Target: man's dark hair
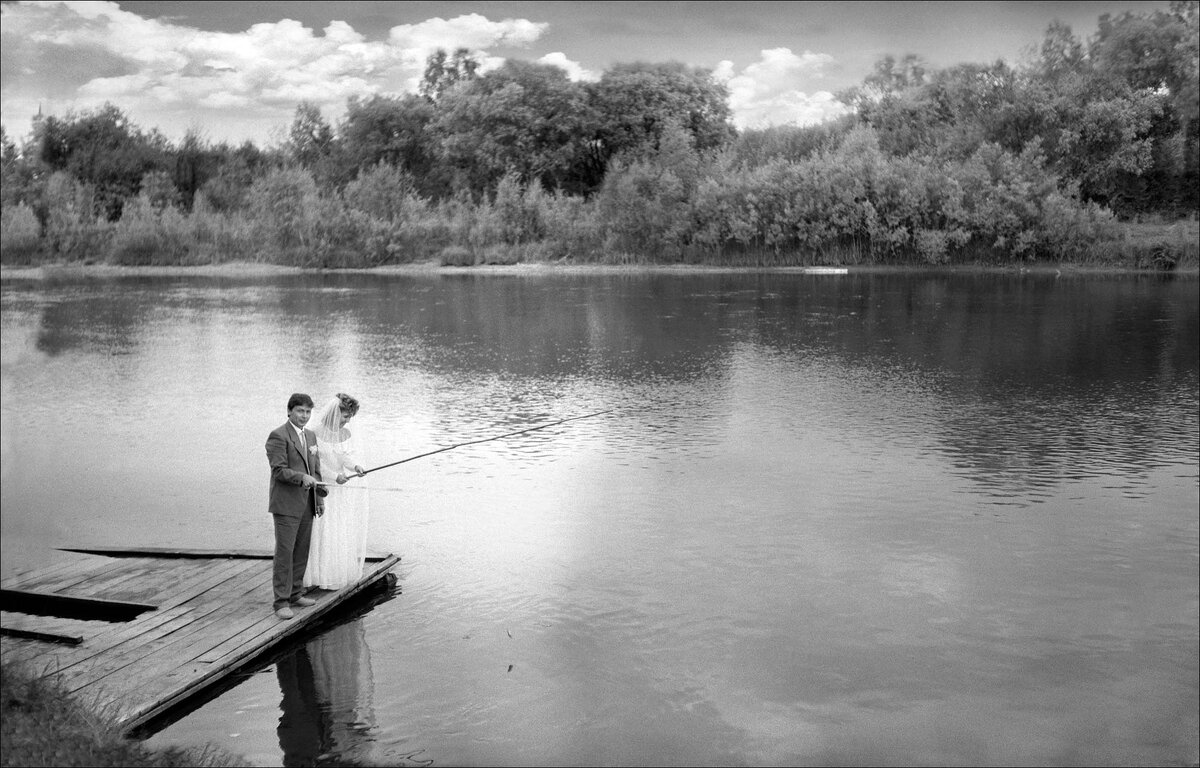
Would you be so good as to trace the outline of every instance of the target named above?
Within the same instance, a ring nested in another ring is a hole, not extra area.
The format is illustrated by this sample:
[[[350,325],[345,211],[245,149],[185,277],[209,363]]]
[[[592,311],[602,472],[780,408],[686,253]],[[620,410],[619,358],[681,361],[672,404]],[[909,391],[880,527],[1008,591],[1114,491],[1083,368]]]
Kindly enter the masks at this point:
[[[298,405],[303,405],[310,408],[314,407],[314,403],[312,399],[309,395],[302,393],[293,393],[288,400],[287,410],[289,412]]]

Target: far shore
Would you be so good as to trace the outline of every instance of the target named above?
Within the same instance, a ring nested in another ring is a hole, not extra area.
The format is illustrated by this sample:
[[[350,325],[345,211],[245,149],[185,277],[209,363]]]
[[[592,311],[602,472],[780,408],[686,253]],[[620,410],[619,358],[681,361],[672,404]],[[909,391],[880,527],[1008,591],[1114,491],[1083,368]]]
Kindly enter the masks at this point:
[[[843,269],[854,274],[923,273],[1069,274],[1123,274],[1200,276],[1200,267],[1180,267],[1170,272],[1103,265],[1085,265],[1042,263],[996,265],[973,264],[951,265],[840,265],[818,266],[732,266],[689,264],[642,264],[620,265],[538,262],[501,265],[450,266],[431,262],[346,269],[313,268],[253,262],[231,262],[208,265],[184,266],[127,266],[98,263],[67,263],[24,266],[0,265],[0,280],[37,280],[71,278],[116,278],[130,276],[260,277],[320,273],[432,276],[471,274],[517,275],[550,274],[633,274],[644,273],[689,274],[747,273],[820,274]]]

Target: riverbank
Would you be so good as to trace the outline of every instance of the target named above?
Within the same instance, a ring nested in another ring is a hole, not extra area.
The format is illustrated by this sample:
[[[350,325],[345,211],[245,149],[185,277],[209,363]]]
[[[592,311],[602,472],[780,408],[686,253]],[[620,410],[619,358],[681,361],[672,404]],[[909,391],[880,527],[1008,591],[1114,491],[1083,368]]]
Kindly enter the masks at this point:
[[[250,765],[243,759],[214,746],[204,748],[151,750],[139,742],[121,737],[118,728],[101,713],[91,712],[71,695],[49,681],[36,677],[14,660],[6,659],[0,666],[0,706],[3,716],[0,720],[0,766],[72,766],[104,768],[120,766],[166,768],[193,766],[204,768]]]
[[[132,251],[123,232],[128,223],[98,224],[85,236],[80,233],[68,242],[39,236],[36,221],[30,220],[24,229],[10,225],[0,240],[0,269],[40,268],[63,269],[86,267],[164,269],[170,274],[207,274],[230,265],[241,274],[282,269],[367,271],[392,270],[425,272],[438,269],[519,268],[644,269],[766,270],[824,268],[878,269],[983,268],[1017,271],[1079,269],[1155,272],[1200,269],[1200,222],[1194,218],[1146,222],[1103,222],[1061,248],[1018,248],[1009,237],[975,239],[953,251],[933,256],[902,246],[881,252],[876,242],[853,237],[807,247],[726,243],[712,246],[657,247],[651,241],[621,244],[606,237],[595,225],[564,233],[512,238],[499,231],[473,231],[466,245],[457,241],[450,226],[428,226],[424,236],[392,232],[386,252],[379,252],[377,243],[360,243],[333,235],[320,245],[282,247],[245,222],[216,238],[201,212],[190,217],[153,219]]]
[[[519,275],[562,274],[711,274],[756,272],[782,274],[830,274],[830,267],[772,267],[688,265],[617,265],[540,262],[502,265],[448,266],[434,262],[344,269],[311,268],[251,262],[227,262],[217,264],[194,266],[128,266],[97,263],[61,263],[30,266],[0,266],[0,281],[27,280],[115,279],[125,277],[167,277],[254,278],[321,273],[432,276],[472,274]],[[934,266],[860,265],[834,269],[845,269],[847,274],[939,273],[1047,274],[1051,275],[1126,274],[1200,276],[1200,266],[1184,266],[1168,272],[1157,270],[1094,264],[1047,264],[1034,263],[1025,265],[970,265]]]

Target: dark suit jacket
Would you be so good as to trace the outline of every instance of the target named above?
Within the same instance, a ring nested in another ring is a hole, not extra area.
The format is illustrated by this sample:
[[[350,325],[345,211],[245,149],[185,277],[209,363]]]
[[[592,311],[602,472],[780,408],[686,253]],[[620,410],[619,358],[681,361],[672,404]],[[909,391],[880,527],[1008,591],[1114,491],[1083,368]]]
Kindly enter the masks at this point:
[[[323,506],[323,502],[316,496],[315,489],[303,489],[302,478],[305,473],[319,480],[320,474],[316,435],[310,430],[303,430],[310,450],[306,461],[299,439],[290,422],[286,422],[271,432],[266,441],[266,448],[271,474],[268,509],[271,514],[300,518],[306,512]]]

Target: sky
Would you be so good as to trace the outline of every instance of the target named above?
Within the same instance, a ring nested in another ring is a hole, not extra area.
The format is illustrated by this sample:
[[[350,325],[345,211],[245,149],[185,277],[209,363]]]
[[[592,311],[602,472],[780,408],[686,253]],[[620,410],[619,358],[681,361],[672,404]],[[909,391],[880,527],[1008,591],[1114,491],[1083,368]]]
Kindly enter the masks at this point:
[[[572,80],[594,80],[615,63],[676,61],[708,69],[729,88],[732,117],[739,128],[816,123],[843,110],[833,94],[861,82],[881,56],[916,54],[934,66],[1002,59],[1016,65],[1036,47],[1052,20],[1063,20],[1083,39],[1094,34],[1101,14],[1149,13],[1170,3],[1111,0],[976,2],[647,2],[469,2],[295,1],[117,2],[65,1],[0,3],[0,121],[11,139],[28,137],[36,112],[63,117],[112,103],[142,130],[156,128],[175,142],[191,129],[209,141],[269,145],[282,141],[299,101],[315,102],[335,126],[351,96],[415,94],[427,57],[437,49],[470,48],[487,71],[511,57],[560,65]]]

